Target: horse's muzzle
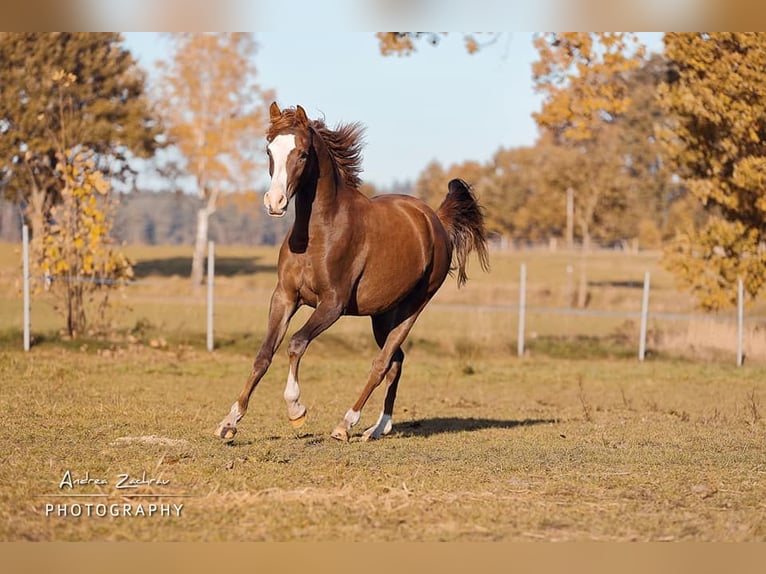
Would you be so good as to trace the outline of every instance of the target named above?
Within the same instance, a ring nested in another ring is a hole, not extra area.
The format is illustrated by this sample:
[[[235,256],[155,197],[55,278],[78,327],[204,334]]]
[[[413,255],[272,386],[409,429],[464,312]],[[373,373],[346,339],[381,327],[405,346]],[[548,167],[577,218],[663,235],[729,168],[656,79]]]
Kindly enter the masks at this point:
[[[267,207],[267,214],[272,217],[279,218],[284,217],[284,214],[285,216],[287,210],[285,208],[281,211],[274,211],[270,208],[272,207]]]

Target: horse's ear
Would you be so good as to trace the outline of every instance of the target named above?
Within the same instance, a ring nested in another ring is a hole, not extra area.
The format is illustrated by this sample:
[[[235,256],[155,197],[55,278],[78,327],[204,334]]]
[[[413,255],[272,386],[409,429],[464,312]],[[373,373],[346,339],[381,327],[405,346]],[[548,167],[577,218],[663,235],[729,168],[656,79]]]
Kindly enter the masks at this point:
[[[276,121],[281,116],[281,112],[275,100],[270,106],[269,110],[270,116],[270,120],[272,123]]]
[[[305,111],[303,107],[299,105],[297,105],[296,112],[296,116],[299,122],[304,125],[308,125],[309,121]]]

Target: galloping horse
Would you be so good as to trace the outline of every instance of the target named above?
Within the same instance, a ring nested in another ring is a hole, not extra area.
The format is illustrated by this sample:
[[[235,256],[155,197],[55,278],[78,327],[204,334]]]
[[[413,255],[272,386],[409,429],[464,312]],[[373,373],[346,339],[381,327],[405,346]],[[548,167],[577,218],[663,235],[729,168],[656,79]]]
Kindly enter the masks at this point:
[[[380,348],[361,394],[331,434],[333,438],[348,441],[350,429],[359,421],[361,411],[374,389],[385,379],[387,389],[383,411],[375,424],[363,433],[362,440],[375,439],[391,432],[393,408],[404,357],[401,347],[418,316],[454,268],[460,286],[466,281],[465,263],[470,252],[476,250],[483,270],[489,269],[482,210],[467,184],[458,178],[449,182],[447,196],[436,212],[416,198],[402,195],[384,195],[370,199],[359,192],[361,164],[362,127],[356,123],[341,125],[331,131],[322,120],[309,120],[302,106],[281,111],[275,102],[270,105],[270,126],[266,137],[271,185],[263,200],[270,216],[283,217],[291,200],[295,201],[295,222],[281,247],[278,262],[278,282],[271,298],[267,331],[244,389],[216,430],[216,435],[227,440],[234,437],[239,420],[245,415],[251,394],[267,370],[296,310],[303,304],[315,308],[305,325],[294,334],[288,345],[289,369],[284,395],[288,417],[296,429],[304,423],[307,409],[300,401],[299,363],[310,342],[344,315],[370,316],[375,339]]]

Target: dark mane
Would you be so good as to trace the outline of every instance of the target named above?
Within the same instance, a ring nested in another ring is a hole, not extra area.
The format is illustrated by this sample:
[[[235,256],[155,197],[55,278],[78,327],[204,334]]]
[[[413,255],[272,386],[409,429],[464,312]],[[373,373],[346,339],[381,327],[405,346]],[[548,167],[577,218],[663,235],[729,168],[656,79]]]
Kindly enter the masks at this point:
[[[356,122],[345,124],[340,124],[333,130],[327,127],[323,120],[314,120],[309,122],[309,127],[320,137],[325,144],[334,163],[343,178],[345,185],[349,187],[358,188],[362,182],[360,176],[361,170],[364,128],[361,124]],[[293,128],[300,128],[304,127],[298,120],[295,108],[283,109],[280,117],[270,124],[266,139],[270,141],[281,132]]]
[[[361,170],[363,139],[364,127],[358,123],[339,124],[335,130],[328,129],[322,120],[311,121],[311,126],[324,142],[335,164],[342,175],[346,186],[357,188],[362,184],[360,176]]]

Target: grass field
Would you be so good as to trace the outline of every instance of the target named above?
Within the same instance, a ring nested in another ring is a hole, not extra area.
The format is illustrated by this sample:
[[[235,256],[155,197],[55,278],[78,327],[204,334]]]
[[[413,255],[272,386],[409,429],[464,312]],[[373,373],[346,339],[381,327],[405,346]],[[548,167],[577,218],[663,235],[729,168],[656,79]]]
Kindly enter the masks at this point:
[[[566,265],[578,262],[566,254],[529,253],[493,254],[491,275],[474,274],[465,289],[458,291],[451,280],[418,323],[410,339],[391,435],[377,442],[361,443],[359,433],[377,418],[383,393],[374,394],[349,444],[332,441],[328,433],[357,396],[375,351],[367,319],[344,319],[312,344],[303,362],[301,386],[310,419],[297,433],[288,425],[282,393],[288,362],[281,351],[259,387],[233,444],[221,444],[211,434],[241,388],[263,332],[268,295],[274,279],[274,249],[220,249],[216,317],[216,353],[204,352],[204,292],[194,293],[184,279],[187,253],[177,248],[132,248],[142,283],[126,289],[111,339],[63,340],[56,334],[62,323],[45,294],[35,297],[32,329],[38,342],[27,355],[20,350],[17,257],[11,246],[0,246],[0,319],[5,328],[0,343],[0,413],[0,540],[669,540],[766,541],[766,366],[759,360],[760,340],[754,327],[745,367],[735,368],[732,352],[716,350],[721,324],[708,322],[696,352],[660,346],[669,329],[655,323],[655,348],[645,364],[635,360],[638,324],[614,317],[529,316],[530,352],[522,359],[515,357],[515,313],[490,307],[517,299],[518,262],[528,262],[530,305],[553,307],[567,304],[557,287],[566,282]],[[593,308],[638,310],[644,269],[653,271],[652,308],[678,312],[693,310],[652,256],[598,255],[589,262]],[[46,504],[113,505],[183,504],[181,516],[46,516]],[[115,488],[120,476],[144,477],[168,482],[126,491]],[[105,483],[59,489],[68,470],[73,478],[104,479]],[[73,498],[63,494],[106,495]],[[306,315],[295,318],[292,331]]]

